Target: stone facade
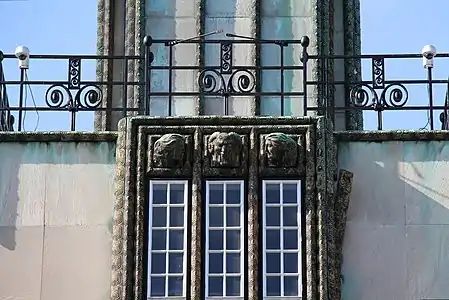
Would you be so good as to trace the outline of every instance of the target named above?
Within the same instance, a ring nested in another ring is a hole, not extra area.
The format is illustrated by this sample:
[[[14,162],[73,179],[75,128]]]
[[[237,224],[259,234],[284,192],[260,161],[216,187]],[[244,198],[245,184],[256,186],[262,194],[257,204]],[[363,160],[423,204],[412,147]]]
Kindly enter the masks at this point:
[[[343,172],[341,189],[334,201],[334,187],[336,178],[335,147],[330,146],[333,136],[324,118],[205,117],[165,118],[133,117],[120,121],[117,154],[117,186],[114,219],[112,299],[132,299],[146,291],[145,238],[145,225],[146,182],[153,178],[187,178],[192,181],[191,196],[191,235],[190,239],[188,296],[192,299],[202,299],[204,291],[202,276],[202,221],[204,196],[202,190],[205,178],[246,178],[247,190],[248,242],[247,257],[248,265],[246,290],[250,299],[258,299],[261,291],[259,230],[261,225],[259,213],[261,202],[260,179],[279,178],[301,178],[304,184],[303,190],[305,226],[302,231],[306,250],[303,271],[305,278],[303,289],[305,299],[336,299],[328,295],[339,295],[340,284],[339,263],[344,227],[345,214],[350,186],[350,175]],[[168,153],[173,154],[174,161],[165,158]],[[338,207],[338,214],[334,214],[334,207]]]

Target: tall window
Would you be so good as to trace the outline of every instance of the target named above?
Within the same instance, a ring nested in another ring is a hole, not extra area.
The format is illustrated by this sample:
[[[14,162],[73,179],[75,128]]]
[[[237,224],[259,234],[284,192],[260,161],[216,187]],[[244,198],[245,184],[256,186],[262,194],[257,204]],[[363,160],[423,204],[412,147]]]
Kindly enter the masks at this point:
[[[150,182],[149,189],[149,230],[148,253],[148,299],[155,297],[175,297],[178,299],[186,296],[186,265],[187,259],[186,255],[187,235],[186,227],[187,215],[187,181],[159,181],[155,180]]]
[[[244,219],[244,188],[243,181],[227,181],[223,182],[213,181],[206,182],[206,237],[205,270],[206,276],[205,280],[206,292],[205,290],[206,299],[210,297],[230,298],[239,299],[244,296],[244,235],[243,231]]]
[[[300,181],[263,181],[263,188],[263,280],[264,298],[269,299],[279,297],[301,297],[302,293],[302,280],[301,267],[302,263],[301,246],[301,194]]]

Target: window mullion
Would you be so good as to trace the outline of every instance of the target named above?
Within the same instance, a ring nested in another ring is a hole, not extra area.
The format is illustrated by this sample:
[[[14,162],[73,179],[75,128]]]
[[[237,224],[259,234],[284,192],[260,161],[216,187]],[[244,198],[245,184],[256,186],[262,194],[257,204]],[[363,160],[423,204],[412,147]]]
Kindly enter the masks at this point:
[[[227,242],[226,244],[227,238],[227,232],[226,215],[226,211],[227,205],[226,201],[227,191],[227,183],[223,184],[223,240],[224,238],[223,245],[224,245],[223,250],[223,295],[225,298],[226,294],[226,284],[227,266],[226,262],[227,248]]]
[[[169,285],[169,257],[170,250],[169,247],[169,242],[170,222],[170,184],[167,184],[167,192],[166,197],[167,205],[166,218],[167,216],[166,223],[167,221],[166,238],[166,251],[165,255],[166,263],[166,268],[165,281],[166,279],[165,288],[165,296],[168,297]]]
[[[284,296],[284,280],[283,276],[284,272],[284,247],[283,239],[284,241],[283,232],[283,226],[284,222],[283,217],[283,201],[283,183],[280,183],[280,190],[279,188],[280,196],[279,194],[280,200],[280,211],[279,209],[280,215],[280,225],[279,229],[280,233],[280,273],[280,296]]]

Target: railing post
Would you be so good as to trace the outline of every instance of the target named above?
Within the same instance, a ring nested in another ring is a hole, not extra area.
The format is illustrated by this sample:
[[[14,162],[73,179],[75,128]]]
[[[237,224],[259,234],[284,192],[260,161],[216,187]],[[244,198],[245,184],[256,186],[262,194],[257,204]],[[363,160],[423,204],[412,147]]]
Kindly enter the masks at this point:
[[[308,64],[308,55],[307,48],[310,44],[310,40],[308,36],[303,36],[301,39],[302,52],[301,55],[300,60],[303,64],[303,90],[304,94],[303,105],[303,113],[306,117],[308,113],[307,109],[308,109],[307,103],[308,99],[307,87],[308,88],[307,80],[308,80],[307,74],[308,70],[307,66]]]
[[[151,65],[154,59],[154,55],[151,51],[151,47],[152,43],[153,40],[151,36],[145,36],[143,43],[145,48],[144,69],[145,92],[144,101],[144,114],[148,116],[149,114],[150,116],[150,99],[151,79]]]

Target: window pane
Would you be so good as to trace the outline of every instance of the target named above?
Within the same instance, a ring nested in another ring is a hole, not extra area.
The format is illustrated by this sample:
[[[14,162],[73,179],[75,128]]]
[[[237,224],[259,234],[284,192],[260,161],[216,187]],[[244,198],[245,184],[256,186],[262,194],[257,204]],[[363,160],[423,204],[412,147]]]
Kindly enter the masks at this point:
[[[283,226],[298,226],[298,220],[297,207],[295,206],[284,206],[283,211]]]
[[[148,257],[150,269],[148,271],[150,277],[149,280],[148,297],[164,297],[171,296],[184,297],[184,249],[186,234],[186,228],[184,211],[185,195],[185,190],[186,184],[176,183],[171,184],[170,182],[154,184],[154,181],[150,183],[150,199],[153,200],[149,208],[150,215],[149,250]],[[168,274],[182,274],[182,276],[171,276]]]
[[[170,187],[170,204],[183,204],[184,202],[184,185],[182,184],[171,184]]]
[[[226,296],[240,296],[240,277],[226,277]]]
[[[221,230],[210,230],[209,233],[209,249],[212,250],[223,250],[223,231]]]
[[[284,253],[284,273],[298,273],[298,253]]]
[[[210,207],[209,210],[209,226],[212,227],[222,227],[224,226],[223,221],[223,207]]]
[[[164,253],[154,253],[152,254],[151,255],[151,274],[165,274],[166,272],[166,254]]]
[[[208,296],[223,296],[223,278],[221,277],[217,277],[213,276],[215,277],[209,277],[208,280]]]
[[[165,227],[167,226],[166,213],[166,207],[153,207],[152,220],[152,226],[155,227]]]
[[[150,295],[153,296],[165,296],[165,277],[152,277],[151,280],[151,290]]]
[[[240,226],[240,207],[227,207],[226,210],[226,226],[229,227],[236,227]]]
[[[184,208],[182,207],[170,207],[170,222],[169,226],[172,227],[183,227],[184,225]]]
[[[226,203],[229,204],[240,204],[241,202],[241,188],[240,184],[227,184],[226,187]]]
[[[182,274],[183,266],[183,254],[181,253],[170,253],[169,256],[169,273],[174,274]]]
[[[224,191],[224,187],[223,184],[209,184],[209,203],[212,204],[223,204]]]
[[[280,231],[275,229],[273,230],[266,230],[266,249],[280,249]]]
[[[154,250],[166,250],[166,230],[152,230],[151,249]]]
[[[301,231],[301,203],[298,204],[300,181],[289,181],[284,182],[264,182],[265,188],[265,192],[263,196],[263,212],[265,219],[265,227],[262,234],[264,250],[263,260],[264,272],[264,294],[268,297],[286,297],[291,296],[298,297],[298,293],[301,289],[301,258],[300,245],[301,239],[300,235]]]
[[[298,241],[298,231],[296,230],[284,230],[283,234],[284,244],[284,249],[295,249],[295,250],[299,248]]]
[[[152,203],[155,204],[166,204],[167,202],[167,184],[153,184],[152,187],[153,199]]]
[[[174,276],[176,277],[169,277],[168,280],[168,296],[182,296],[183,292],[183,278],[179,276]]]
[[[229,250],[240,250],[240,230],[227,230],[226,233],[226,249]]]
[[[280,185],[278,184],[266,184],[266,203],[280,203]]]
[[[241,272],[240,269],[240,253],[227,253],[226,256],[226,272],[227,274],[232,273],[236,274]]]
[[[280,207],[266,207],[266,226],[277,226],[277,227],[281,225],[280,222]]]
[[[280,253],[266,253],[265,257],[266,257],[265,261],[266,267],[266,273],[277,273],[277,274],[281,273]]]
[[[284,279],[284,295],[287,296],[298,296],[298,277],[296,276],[285,276]]]
[[[172,250],[182,250],[184,245],[184,239],[183,241],[184,234],[184,230],[182,229],[180,230],[173,229],[169,230],[169,249]]]
[[[297,192],[298,186],[295,182],[295,184],[283,184],[283,203],[297,203]]]
[[[212,274],[220,274],[224,273],[223,266],[223,253],[210,253],[209,256],[209,273]]]
[[[281,280],[280,276],[267,276],[266,279],[266,284],[265,289],[266,287],[266,292],[267,296],[281,296],[281,284],[280,280]]]

